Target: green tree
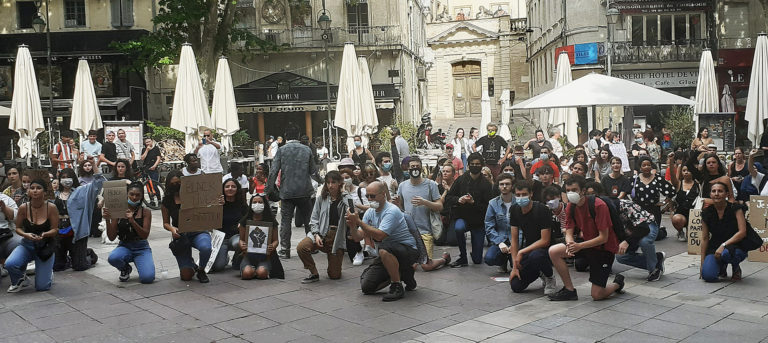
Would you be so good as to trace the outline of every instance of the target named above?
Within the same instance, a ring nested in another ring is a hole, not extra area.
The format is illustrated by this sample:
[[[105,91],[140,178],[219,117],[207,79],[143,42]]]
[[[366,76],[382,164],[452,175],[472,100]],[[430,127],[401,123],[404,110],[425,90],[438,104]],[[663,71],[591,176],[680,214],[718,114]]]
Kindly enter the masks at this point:
[[[677,106],[665,114],[664,113],[660,114],[663,119],[663,125],[671,132],[672,146],[675,147],[681,146],[685,148],[690,146],[696,132],[695,123],[693,119],[693,111],[691,107]]]

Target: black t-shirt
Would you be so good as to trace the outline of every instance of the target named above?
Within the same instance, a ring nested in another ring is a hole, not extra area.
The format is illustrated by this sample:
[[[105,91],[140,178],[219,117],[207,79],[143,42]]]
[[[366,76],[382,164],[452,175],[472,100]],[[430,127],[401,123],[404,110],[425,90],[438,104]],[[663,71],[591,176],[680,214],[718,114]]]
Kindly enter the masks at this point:
[[[629,179],[623,175],[616,179],[613,178],[609,175],[601,178],[601,182],[605,190],[606,194],[610,197],[617,198],[622,191],[628,194],[631,193],[631,183]]]
[[[532,150],[532,154],[534,159],[538,159],[540,157],[541,149],[544,147],[548,148],[551,152],[553,149],[552,145],[548,140],[544,140],[541,146],[539,143],[534,141],[535,142],[530,143],[528,148]]]
[[[522,230],[523,241],[519,245],[520,250],[532,244],[541,239],[541,230],[548,229],[552,229],[548,226],[552,225],[551,212],[545,205],[533,200],[531,211],[524,215],[521,208],[515,204],[510,209],[510,226],[518,227],[518,230]]]
[[[144,167],[148,168],[154,165],[157,159],[160,155],[160,151],[158,146],[155,146],[151,149],[150,149],[145,158],[143,162]],[[146,150],[146,146],[142,150],[142,156]]]
[[[537,180],[533,180],[532,195],[532,200],[542,202],[540,203],[545,204],[547,200],[545,198],[544,193],[544,189],[549,186],[548,186],[545,187],[543,183]],[[561,190],[561,194],[562,192],[562,187],[554,183],[553,182],[550,186],[554,186],[555,187]]]
[[[225,234],[225,239],[233,236],[239,233],[238,225],[243,218],[249,214],[249,210],[247,206],[244,205],[237,202],[225,202],[224,206],[223,204],[222,230]]]
[[[116,162],[117,158],[116,145],[113,143],[106,141],[102,144],[102,153],[106,159],[112,162]]]
[[[340,219],[338,207],[343,198],[340,197],[338,200],[334,201],[333,200],[329,209],[329,226],[337,226],[339,222]]]
[[[495,136],[491,138],[487,136],[482,136],[475,144],[478,148],[482,147],[482,154],[486,164],[489,165],[497,165],[503,153],[505,153],[508,145],[506,141],[500,136]]]

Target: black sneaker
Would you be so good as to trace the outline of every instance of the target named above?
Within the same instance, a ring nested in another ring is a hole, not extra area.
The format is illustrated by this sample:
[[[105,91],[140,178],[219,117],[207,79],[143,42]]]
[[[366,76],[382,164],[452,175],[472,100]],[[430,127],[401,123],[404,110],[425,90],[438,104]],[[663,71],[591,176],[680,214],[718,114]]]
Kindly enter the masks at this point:
[[[459,268],[463,267],[468,266],[468,261],[466,258],[460,257],[460,258],[453,262],[448,265],[452,268]]]
[[[389,292],[383,296],[382,301],[387,302],[395,301],[400,299],[404,297],[405,293],[405,292],[401,283],[399,282],[394,282],[392,283],[391,283]]]
[[[205,269],[199,268],[197,271],[196,276],[200,283],[207,283],[210,281],[207,275],[204,270]]]
[[[120,274],[119,279],[121,282],[125,282],[129,280],[130,279],[130,275],[132,271],[132,266],[131,268],[130,264],[126,264],[126,267],[122,270]]]
[[[718,278],[722,278],[725,279],[728,277],[727,270],[727,264],[723,264],[722,266],[721,264],[720,270],[718,276]]]
[[[578,300],[578,297],[576,289],[572,290],[569,290],[564,287],[562,289],[548,296],[549,300],[552,301],[573,301]]]
[[[288,250],[280,250],[282,251],[278,252],[278,257],[281,259],[290,259],[290,251]]]
[[[661,270],[661,274],[663,275],[665,270],[664,265],[664,264],[666,257],[666,253],[664,252],[658,252],[656,253],[657,257],[657,264],[656,268],[660,269]]]
[[[660,279],[663,272],[662,270],[657,267],[651,272],[650,272],[647,278],[647,281],[652,282],[657,281]]]
[[[409,275],[403,278],[403,280],[405,284],[405,290],[407,291],[411,291],[415,290],[417,286],[417,282],[416,282],[414,273],[407,273],[411,275]]]
[[[307,284],[317,282],[319,281],[319,275],[317,274],[311,274],[311,275],[303,279],[302,279],[301,283],[303,284]]]
[[[621,274],[616,274],[615,279],[614,277],[613,283],[615,283],[619,285],[619,287],[615,292],[615,293],[620,294],[624,294],[624,293],[623,289],[625,285],[624,276]]]

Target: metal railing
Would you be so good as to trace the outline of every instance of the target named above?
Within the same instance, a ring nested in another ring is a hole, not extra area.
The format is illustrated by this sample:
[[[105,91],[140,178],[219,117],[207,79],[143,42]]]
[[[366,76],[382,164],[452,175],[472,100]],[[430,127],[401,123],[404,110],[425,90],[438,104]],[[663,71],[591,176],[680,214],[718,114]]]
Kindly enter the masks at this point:
[[[402,42],[401,32],[398,26],[363,26],[359,27],[349,27],[343,28],[339,27],[331,28],[329,46],[342,46],[347,42],[352,42],[359,46],[367,46],[397,44]],[[322,29],[310,27],[299,27],[295,28],[280,30],[267,29],[261,30],[257,28],[246,28],[260,38],[272,42],[278,46],[298,48],[322,48],[324,43],[322,36],[324,31]]]
[[[632,63],[655,62],[692,61],[690,62],[699,61],[702,51],[706,46],[706,40],[679,40],[672,42],[662,42],[658,45],[648,46],[645,45],[637,46],[630,42],[614,42],[612,55],[613,59],[613,63]]]
[[[718,47],[722,49],[744,49],[753,48],[753,39],[750,37],[745,37],[741,38],[718,38]]]

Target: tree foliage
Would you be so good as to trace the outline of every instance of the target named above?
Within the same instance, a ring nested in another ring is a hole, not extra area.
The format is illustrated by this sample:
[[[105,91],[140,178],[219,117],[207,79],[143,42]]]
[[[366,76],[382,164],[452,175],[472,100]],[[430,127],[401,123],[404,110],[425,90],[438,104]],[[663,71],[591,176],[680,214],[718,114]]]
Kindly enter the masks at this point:
[[[696,132],[695,123],[693,119],[693,111],[691,107],[677,106],[670,111],[661,114],[663,121],[663,125],[671,132],[672,146],[677,147],[681,146],[685,148],[690,146]]]

